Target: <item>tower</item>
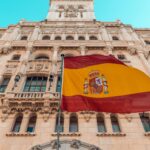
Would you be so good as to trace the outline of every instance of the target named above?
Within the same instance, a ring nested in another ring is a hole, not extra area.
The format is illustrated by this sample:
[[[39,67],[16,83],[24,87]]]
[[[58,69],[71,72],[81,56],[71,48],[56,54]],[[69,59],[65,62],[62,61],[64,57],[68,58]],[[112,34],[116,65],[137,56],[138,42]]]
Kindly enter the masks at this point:
[[[50,5],[50,9],[47,16],[47,20],[50,21],[91,21],[95,19],[94,10],[94,0],[51,0]]]

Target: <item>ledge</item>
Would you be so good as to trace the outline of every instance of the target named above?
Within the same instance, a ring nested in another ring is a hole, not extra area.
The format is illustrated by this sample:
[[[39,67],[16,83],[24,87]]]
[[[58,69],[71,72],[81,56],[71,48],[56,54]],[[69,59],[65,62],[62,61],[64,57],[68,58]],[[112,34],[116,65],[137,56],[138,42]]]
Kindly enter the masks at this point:
[[[143,135],[147,136],[150,136],[150,132],[147,132]]]
[[[10,133],[6,133],[6,136],[12,137],[10,136],[14,137],[15,136],[21,137],[26,136],[32,136],[30,137],[35,136],[36,136],[36,133],[28,133],[30,132],[26,133],[28,132],[23,133],[19,133],[11,132]]]
[[[126,136],[126,134],[124,133],[98,133],[95,135],[103,137],[109,136],[122,137]]]
[[[77,132],[73,132],[75,133],[60,133],[60,136],[66,136],[64,137],[69,136],[69,137],[76,136],[81,136],[81,133]],[[57,133],[52,133],[54,134],[50,134],[53,136],[57,136]]]

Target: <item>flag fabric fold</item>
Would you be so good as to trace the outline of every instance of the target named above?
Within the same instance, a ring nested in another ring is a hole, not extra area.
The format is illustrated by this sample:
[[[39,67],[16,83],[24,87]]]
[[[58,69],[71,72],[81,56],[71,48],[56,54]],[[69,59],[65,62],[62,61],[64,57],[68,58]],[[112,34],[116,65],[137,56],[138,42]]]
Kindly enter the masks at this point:
[[[150,111],[150,78],[141,71],[134,68],[126,65],[112,56],[94,55],[89,56],[85,56],[69,57],[64,58],[64,70],[63,81],[62,104],[61,106],[62,110],[71,112],[84,111],[88,110],[91,111],[105,112],[118,113],[130,113],[139,112]]]

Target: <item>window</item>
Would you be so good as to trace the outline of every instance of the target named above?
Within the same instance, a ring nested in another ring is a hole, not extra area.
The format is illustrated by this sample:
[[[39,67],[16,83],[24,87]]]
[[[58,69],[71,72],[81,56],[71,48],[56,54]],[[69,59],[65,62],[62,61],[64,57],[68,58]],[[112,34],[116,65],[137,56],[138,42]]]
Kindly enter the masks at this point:
[[[19,132],[20,130],[21,125],[23,117],[23,115],[21,114],[19,115],[18,115],[15,121],[14,125],[12,129],[12,132]]]
[[[100,114],[98,114],[97,117],[97,122],[98,132],[101,132],[102,133],[106,132],[105,121],[104,120],[104,116],[103,116]]]
[[[150,41],[145,40],[147,41],[144,42],[148,45],[150,45]]]
[[[49,57],[47,56],[41,55],[43,56],[39,56],[34,59],[36,60],[49,60]]]
[[[29,122],[27,128],[27,132],[30,132],[31,133],[35,131],[35,128],[37,117],[35,114],[31,116],[29,120]]]
[[[25,86],[23,91],[26,92],[45,92],[46,90],[47,77],[42,77],[32,76],[34,77],[29,77],[27,78]]]
[[[4,78],[0,86],[0,93],[4,93],[9,83],[10,79],[11,78]]]
[[[60,126],[58,126],[58,116],[57,114],[55,127],[55,132],[60,131],[58,132],[63,132],[64,130],[64,118],[63,114],[61,114],[60,121]]]
[[[50,40],[50,36],[46,35],[44,36],[43,36],[42,40]]]
[[[113,36],[112,39],[114,40],[118,40],[120,39],[116,36]]]
[[[72,36],[68,36],[67,35],[66,40],[74,40],[74,37]]]
[[[29,38],[27,36],[23,36],[22,35],[21,40],[27,40]]]
[[[111,120],[113,132],[117,133],[115,132],[121,132],[119,124],[118,119],[115,115],[111,115]]]
[[[20,57],[22,56],[18,55],[14,55],[12,59],[13,60],[20,60]]]
[[[60,4],[59,9],[64,9],[64,7],[65,6],[61,5]]]
[[[140,114],[140,118],[145,131],[146,132],[150,132],[150,120],[149,116],[147,116],[144,114]]]
[[[60,36],[56,36],[55,39],[56,40],[61,40],[61,37]]]
[[[80,6],[79,4],[78,9],[84,9],[84,8],[81,4]]]
[[[70,132],[78,132],[78,119],[76,114],[71,114],[70,118],[69,131]]]
[[[97,37],[95,36],[90,36],[90,38],[88,39],[93,40],[97,40]]]
[[[125,55],[121,54],[119,54],[117,55],[119,60],[125,60],[126,59]]]
[[[83,36],[79,36],[78,40],[85,40],[85,37]]]
[[[59,74],[57,82],[56,92],[61,92],[61,76]]]

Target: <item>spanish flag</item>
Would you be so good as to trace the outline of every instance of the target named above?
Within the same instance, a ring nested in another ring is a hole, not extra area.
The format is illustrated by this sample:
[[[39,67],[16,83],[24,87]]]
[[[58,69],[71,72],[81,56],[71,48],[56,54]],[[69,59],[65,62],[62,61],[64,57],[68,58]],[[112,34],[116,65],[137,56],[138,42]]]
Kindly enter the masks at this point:
[[[92,56],[88,56],[68,57],[64,58],[63,89],[62,102],[61,106],[62,110],[71,112],[84,111],[88,110],[91,111],[103,112],[120,113],[132,113],[150,111],[150,79],[147,75],[140,71],[132,67],[126,65],[112,56],[94,55],[90,55]]]

